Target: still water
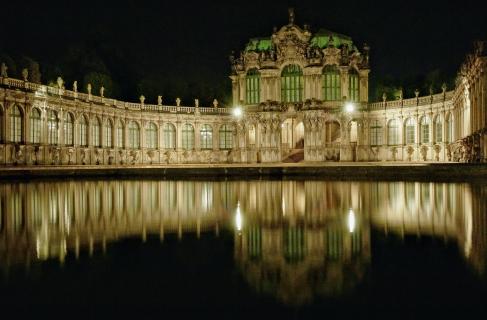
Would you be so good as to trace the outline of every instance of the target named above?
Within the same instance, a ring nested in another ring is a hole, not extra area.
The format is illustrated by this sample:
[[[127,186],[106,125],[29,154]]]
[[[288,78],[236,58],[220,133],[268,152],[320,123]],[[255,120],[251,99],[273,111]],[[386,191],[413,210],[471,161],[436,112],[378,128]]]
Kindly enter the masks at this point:
[[[84,313],[124,317],[196,313],[200,316],[229,318],[270,315],[281,318],[350,318],[375,316],[383,318],[421,318],[431,314],[436,316],[467,315],[485,311],[487,292],[485,276],[487,256],[487,184],[405,182],[251,181],[202,181],[108,180],[104,181],[80,181],[9,183],[0,184],[0,303],[2,312],[32,315],[44,310],[75,314]]]

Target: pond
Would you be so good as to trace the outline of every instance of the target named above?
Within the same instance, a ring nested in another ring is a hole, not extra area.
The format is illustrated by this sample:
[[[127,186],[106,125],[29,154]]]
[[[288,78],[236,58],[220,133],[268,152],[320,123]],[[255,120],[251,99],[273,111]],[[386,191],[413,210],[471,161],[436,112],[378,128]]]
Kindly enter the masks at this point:
[[[241,318],[268,316],[283,318],[355,318],[359,316],[386,318],[422,318],[434,312],[435,317],[473,314],[484,310],[487,283],[485,277],[487,254],[487,184],[416,182],[380,182],[276,180],[217,181],[133,180],[39,181],[0,184],[0,302],[2,310],[32,317],[42,312],[120,317],[196,315],[215,318]]]

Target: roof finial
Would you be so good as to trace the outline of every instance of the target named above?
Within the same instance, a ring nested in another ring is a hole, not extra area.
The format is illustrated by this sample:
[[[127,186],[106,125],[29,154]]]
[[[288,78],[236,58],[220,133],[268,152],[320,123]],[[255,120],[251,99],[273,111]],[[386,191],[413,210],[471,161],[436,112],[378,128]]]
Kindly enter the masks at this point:
[[[289,17],[289,25],[294,25],[295,17],[294,8],[290,8],[288,9]]]

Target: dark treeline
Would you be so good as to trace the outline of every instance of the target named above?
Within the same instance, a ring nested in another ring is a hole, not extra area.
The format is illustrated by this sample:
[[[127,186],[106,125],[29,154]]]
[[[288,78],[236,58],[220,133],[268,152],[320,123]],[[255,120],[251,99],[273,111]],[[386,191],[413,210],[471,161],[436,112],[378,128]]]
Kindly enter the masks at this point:
[[[67,89],[71,89],[73,81],[78,81],[78,90],[84,92],[88,83],[92,84],[92,92],[97,95],[101,86],[105,87],[105,96],[126,101],[138,101],[139,95],[145,95],[147,103],[156,103],[158,95],[162,95],[164,104],[172,105],[177,97],[180,97],[185,105],[193,105],[193,99],[199,98],[202,106],[209,106],[215,97],[224,105],[229,105],[231,101],[231,91],[230,80],[219,81],[219,77],[209,72],[195,72],[189,80],[182,77],[183,71],[178,75],[169,77],[155,71],[151,73],[142,73],[133,68],[128,58],[113,48],[92,46],[85,44],[76,44],[71,46],[54,61],[43,61],[39,62],[32,58],[24,55],[18,55],[0,54],[0,61],[5,62],[8,67],[8,76],[21,79],[23,69],[27,68],[29,72],[29,81],[40,83],[55,85],[57,77],[62,77]],[[381,101],[384,92],[389,100],[398,99],[401,87],[405,98],[415,97],[415,89],[419,90],[421,96],[428,95],[432,89],[433,93],[442,92],[442,85],[446,84],[448,90],[453,90],[455,76],[436,69],[427,73],[408,75],[401,78],[378,75],[372,71],[370,78],[369,95],[369,101]]]
[[[105,89],[104,96],[127,101],[138,101],[138,97],[143,94],[146,98],[146,103],[157,103],[157,95],[162,95],[164,104],[173,105],[178,97],[182,99],[182,104],[190,106],[194,105],[194,99],[199,98],[201,106],[210,106],[213,100],[217,98],[222,106],[231,103],[231,89],[230,78],[215,87],[214,83],[220,83],[211,72],[195,72],[190,79],[184,78],[185,70],[175,74],[172,72],[170,77],[156,71],[150,72],[142,72],[134,68],[129,57],[124,56],[121,51],[105,46],[96,46],[85,44],[76,44],[68,47],[68,49],[53,60],[39,60],[22,54],[0,53],[0,63],[4,62],[8,68],[8,77],[22,79],[22,69],[28,69],[29,75],[29,81],[39,83],[55,85],[57,78],[61,77],[64,81],[66,89],[72,89],[74,80],[78,82],[78,91],[86,92],[87,84],[91,83],[93,94],[98,94],[102,85]]]

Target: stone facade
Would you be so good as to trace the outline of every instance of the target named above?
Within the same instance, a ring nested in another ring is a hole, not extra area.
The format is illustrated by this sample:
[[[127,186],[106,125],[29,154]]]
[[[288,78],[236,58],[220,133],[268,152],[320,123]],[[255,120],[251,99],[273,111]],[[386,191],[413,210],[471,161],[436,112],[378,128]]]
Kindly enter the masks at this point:
[[[2,65],[0,80],[0,164],[7,165],[131,164],[254,163],[346,161],[440,161],[487,162],[486,63],[487,59],[482,42],[476,42],[474,54],[469,55],[458,76],[456,87],[450,92],[445,86],[442,93],[420,97],[418,91],[415,98],[368,103],[369,47],[365,44],[360,52],[350,37],[326,30],[312,33],[307,25],[302,28],[295,24],[294,12],[290,11],[289,23],[266,38],[252,38],[239,56],[231,55],[233,108],[222,108],[216,102],[210,107],[200,107],[197,99],[194,107],[181,106],[178,98],[175,106],[163,105],[159,96],[157,105],[144,104],[145,97],[140,96],[140,103],[123,102],[92,94],[90,87],[87,94],[78,92],[76,82],[71,90],[66,90],[60,77],[56,88],[29,82],[27,71],[23,80],[9,78],[6,67]],[[231,114],[234,108],[242,108],[242,115]]]

